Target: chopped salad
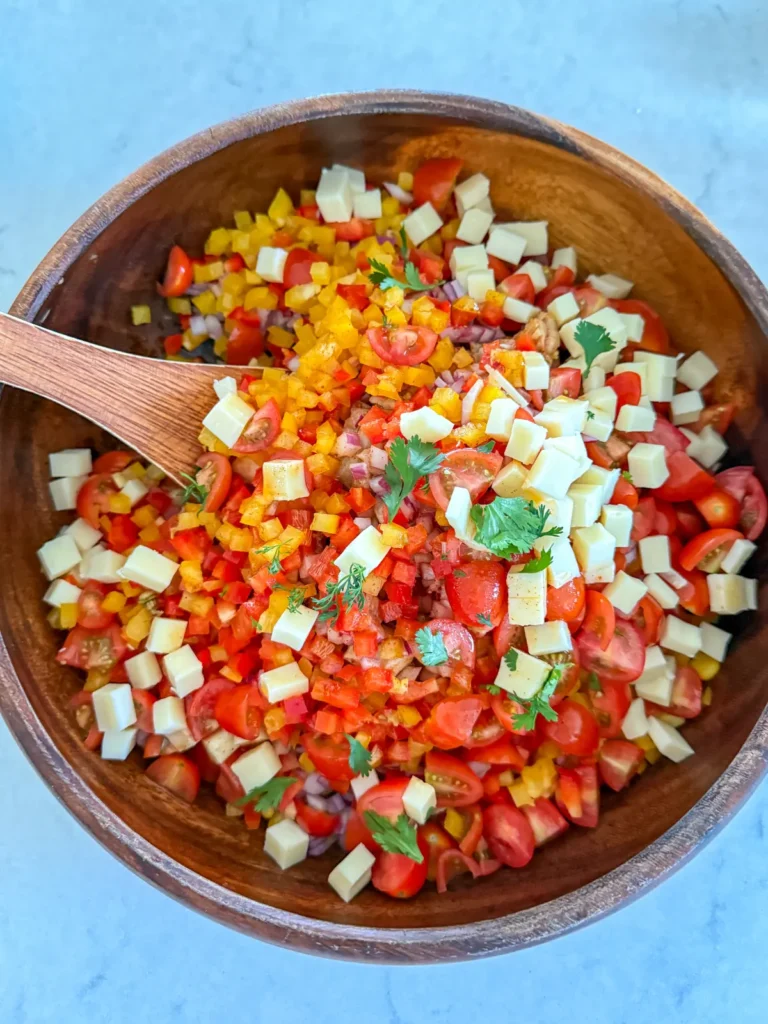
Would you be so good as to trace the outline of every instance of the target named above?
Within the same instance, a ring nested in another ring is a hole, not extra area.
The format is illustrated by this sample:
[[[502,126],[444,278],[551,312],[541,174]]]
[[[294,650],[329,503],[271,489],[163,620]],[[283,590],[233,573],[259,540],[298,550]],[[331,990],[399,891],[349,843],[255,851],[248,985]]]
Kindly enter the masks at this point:
[[[598,825],[601,785],[619,792],[662,757],[678,763],[694,753],[681,727],[711,702],[731,637],[719,618],[757,608],[756,581],[742,573],[767,522],[766,494],[750,465],[721,469],[733,407],[714,402],[715,363],[705,354],[677,355],[660,315],[613,272],[579,277],[575,249],[550,247],[547,221],[519,222],[497,214],[485,174],[465,175],[459,159],[433,159],[379,187],[357,169],[336,165],[323,171],[317,189],[292,197],[280,188],[266,212],[237,211],[232,225],[215,228],[196,257],[173,245],[159,290],[180,327],[164,341],[168,358],[218,359],[242,369],[218,382],[200,434],[201,454],[184,490],[127,451],[66,450],[50,455],[52,503],[78,516],[40,549],[50,624],[66,633],[57,660],[85,674],[71,702],[87,748],[119,761],[138,747],[150,779],[190,803],[207,784],[246,829],[264,830],[264,851],[284,870],[332,849],[343,853],[327,880],[347,902],[369,883],[392,897],[413,897],[429,880],[443,892],[458,873],[477,877],[527,865],[538,848],[571,828]],[[136,329],[153,318],[149,305],[131,309]]]

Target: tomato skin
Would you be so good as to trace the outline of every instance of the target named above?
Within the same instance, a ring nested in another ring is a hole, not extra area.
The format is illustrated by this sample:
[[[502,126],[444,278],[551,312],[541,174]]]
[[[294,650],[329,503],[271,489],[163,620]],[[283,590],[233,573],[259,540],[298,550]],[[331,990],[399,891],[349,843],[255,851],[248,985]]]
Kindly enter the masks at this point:
[[[613,376],[606,384],[617,394],[617,402],[616,411],[617,415],[625,405],[635,406],[639,404],[642,393],[642,383],[639,374],[629,371]]]
[[[321,260],[320,256],[304,248],[299,247],[289,250],[284,266],[283,275],[283,284],[286,289],[299,285],[312,283],[311,269],[312,264]]]
[[[323,837],[334,834],[339,822],[339,816],[320,809],[313,808],[303,800],[295,799],[296,815],[296,821],[310,836]]]
[[[680,566],[685,570],[690,571],[696,568],[710,555],[719,548],[726,545],[731,546],[735,541],[743,538],[743,534],[733,529],[710,529],[689,541],[681,551],[679,557]]]
[[[437,471],[429,475],[429,483],[431,492],[438,505],[443,511],[447,509],[453,490],[456,486],[464,487],[469,491],[472,501],[476,502],[490,487],[502,464],[502,456],[495,452],[484,453],[465,448],[452,451],[447,454]]]
[[[132,688],[131,693],[132,698],[136,712],[136,728],[148,733],[153,733],[153,706],[156,702],[157,698],[148,691]]]
[[[548,798],[538,797],[533,805],[525,805],[521,809],[533,831],[535,846],[537,848],[554,839],[565,832],[569,827],[568,823],[555,806]]]
[[[380,848],[373,838],[360,813],[356,810],[352,810],[349,815],[344,833],[343,846],[346,851],[350,852],[361,843],[374,855],[380,853]]]
[[[644,759],[644,752],[632,742],[619,739],[610,739],[604,743],[601,748],[598,763],[599,774],[603,782],[616,792],[627,786],[642,764]]]
[[[493,857],[509,867],[518,868],[526,867],[533,855],[535,846],[534,833],[526,817],[518,808],[503,804],[494,804],[485,808],[483,815],[483,832]]]
[[[482,798],[483,792],[482,782],[468,766],[457,758],[445,753],[429,750],[425,758],[425,778],[437,791],[437,807],[464,807],[476,803]]]
[[[449,200],[459,174],[463,166],[463,161],[457,158],[431,158],[423,163],[414,174],[413,189],[414,207],[420,206],[429,201],[439,213]]]
[[[405,327],[390,328],[386,329],[380,326],[369,327],[366,332],[366,336],[375,353],[387,363],[403,366],[416,366],[428,360],[434,352],[438,339],[437,333],[427,327],[409,325]]]
[[[213,715],[220,727],[243,739],[254,740],[259,734],[263,719],[262,712],[264,701],[257,685],[244,683],[230,688],[220,687],[215,696]]]
[[[193,282],[193,267],[191,259],[180,246],[175,245],[170,249],[163,282],[158,288],[159,294],[164,297],[178,297],[183,295]]]
[[[644,330],[640,345],[642,349],[664,354],[669,354],[671,350],[669,337],[666,327],[657,312],[646,302],[636,299],[624,299],[622,300],[614,300],[610,303],[618,312],[630,314],[636,313],[642,316],[644,320]]]
[[[92,466],[92,474],[111,474],[120,472],[138,459],[132,452],[123,450],[115,450],[104,454],[95,459]]]
[[[726,491],[715,489],[708,495],[693,502],[695,506],[711,528],[725,528],[739,526],[741,507],[737,499]]]
[[[247,366],[251,360],[261,355],[264,350],[264,337],[260,326],[247,323],[244,319],[240,319],[234,325],[230,331],[225,352],[225,361],[228,365]]]
[[[602,650],[606,650],[612,640],[615,629],[615,611],[613,606],[606,596],[601,592],[591,589],[586,592],[586,614],[583,625],[583,630],[592,633],[597,639]]]
[[[633,510],[637,508],[639,501],[639,493],[635,486],[623,477],[620,477],[609,500],[609,504],[623,504]]]
[[[663,622],[663,612],[659,604],[647,593],[641,600],[633,614],[631,620],[640,633],[646,646],[651,646],[658,642]]]
[[[528,274],[518,274],[514,273],[502,280],[498,287],[498,290],[513,298],[532,304],[535,298],[535,291],[533,283]]]
[[[110,669],[122,661],[128,651],[127,643],[123,638],[120,626],[114,622],[104,628],[90,630],[78,625],[69,632],[63,645],[55,657],[58,662],[83,670],[98,669]]]
[[[496,653],[499,658],[503,657],[512,646],[522,650],[527,650],[524,627],[509,623],[508,616],[503,616],[501,621],[494,631],[493,635],[494,647]]]
[[[706,574],[698,569],[686,570],[677,563],[674,567],[688,582],[688,586],[678,592],[681,607],[692,614],[705,615],[709,609],[709,593]]]
[[[586,595],[584,580],[583,576],[579,576],[558,588],[552,587],[547,587],[547,603],[546,620],[551,621],[560,621],[572,622],[578,619],[585,607]]]
[[[434,706],[424,726],[425,735],[428,741],[440,749],[447,750],[462,746],[467,742],[484,706],[480,697],[468,696],[466,697],[446,697]]]
[[[280,430],[281,412],[274,398],[270,398],[262,407],[255,412],[251,420],[246,426],[240,437],[232,449],[241,453],[249,453],[263,450],[273,444]]]
[[[602,688],[600,692],[590,690],[590,699],[595,710],[601,738],[611,738],[621,736],[621,726],[629,708],[632,698],[628,683],[606,683],[601,684]]]
[[[170,792],[189,803],[194,802],[200,787],[200,772],[197,764],[182,754],[166,754],[158,757],[146,770],[147,776]]]
[[[475,879],[481,875],[481,868],[478,862],[458,849],[450,849],[442,852],[438,860],[436,876],[436,887],[439,894],[445,893],[448,888],[448,881],[467,870]]]
[[[577,398],[581,392],[582,380],[581,370],[570,367],[555,367],[550,372],[550,378],[547,393],[548,400],[564,395],[571,398]]]
[[[109,626],[114,619],[114,613],[104,611],[101,606],[107,591],[106,585],[93,581],[87,581],[78,598],[77,605],[78,609],[77,614],[78,625],[90,630],[99,630]]]
[[[198,741],[211,734],[221,727],[215,715],[215,708],[217,700],[220,694],[234,689],[236,685],[223,677],[217,677],[208,681],[201,687],[185,698],[185,709],[187,721],[190,732],[194,739]]]
[[[372,811],[394,822],[404,812],[403,801],[403,795],[410,779],[403,777],[396,777],[381,782],[367,790],[356,802],[356,811],[363,817],[367,811]]]
[[[435,881],[437,874],[438,862],[441,854],[447,850],[456,849],[456,841],[442,828],[435,822],[429,821],[424,825],[420,826],[418,830],[419,847],[425,855],[427,866],[427,880]]]
[[[232,481],[232,467],[228,458],[224,454],[213,452],[205,452],[197,460],[198,471],[195,476],[196,482],[207,489],[208,493],[203,507],[205,512],[216,512],[224,502],[229,492]]]
[[[558,807],[570,821],[583,827],[596,827],[598,823],[600,795],[596,767],[592,765],[581,765],[572,769],[558,768],[560,778],[557,786],[555,799]],[[569,795],[576,798],[578,809],[574,808]]]
[[[566,699],[558,707],[558,721],[546,721],[543,726],[543,733],[561,748],[564,753],[579,756],[586,756],[594,753],[599,744],[600,734],[596,719],[584,706],[570,699]]]
[[[450,619],[432,619],[421,628],[428,628],[432,632],[441,634],[450,659],[458,662],[472,670],[475,665],[475,641],[469,630],[459,623]]]
[[[695,671],[688,666],[678,666],[672,690],[672,702],[667,711],[671,714],[687,719],[695,718],[701,713],[703,684],[701,679]]]
[[[480,614],[490,619],[490,626],[485,625],[485,630],[496,628],[500,623],[505,612],[506,600],[506,573],[502,564],[495,561],[467,561],[458,566],[458,571],[466,575],[456,576],[453,571],[445,580],[446,594],[456,620],[476,630],[484,628],[477,618]]]
[[[412,898],[421,890],[427,879],[428,861],[424,850],[421,850],[423,860],[419,863],[403,854],[384,852],[379,854],[373,867],[371,880],[374,888],[394,898],[401,899]]]
[[[631,539],[634,543],[649,536],[654,532],[656,519],[656,504],[654,499],[651,495],[646,495],[640,498],[634,510]]]
[[[659,497],[672,503],[697,500],[704,497],[714,489],[716,480],[684,452],[677,451],[666,455],[667,467],[669,471],[669,477],[660,487],[655,489],[654,494]]]
[[[603,650],[597,637],[589,631],[582,629],[575,637],[583,670],[587,672],[595,672],[601,682],[632,682],[642,674],[645,663],[645,645],[642,637],[636,628],[626,620],[617,620],[614,634],[607,648]]]
[[[110,473],[100,473],[89,476],[78,492],[76,503],[78,516],[84,519],[96,529],[100,528],[99,517],[109,512],[109,500],[112,495],[117,493],[117,488]]]
[[[736,467],[718,473],[716,479],[718,486],[725,490],[739,501],[741,508],[739,524],[746,538],[751,541],[757,540],[762,533],[768,520],[768,500],[762,485],[755,475],[753,467]]]

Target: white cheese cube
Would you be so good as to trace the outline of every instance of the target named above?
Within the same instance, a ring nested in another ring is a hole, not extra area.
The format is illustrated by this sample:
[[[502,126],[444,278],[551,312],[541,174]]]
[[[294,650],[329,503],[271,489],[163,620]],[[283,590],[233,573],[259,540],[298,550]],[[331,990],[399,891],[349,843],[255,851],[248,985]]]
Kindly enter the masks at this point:
[[[489,196],[490,186],[490,179],[482,173],[477,173],[454,187],[454,194],[460,214],[469,209],[475,207]]]
[[[333,563],[338,567],[341,576],[348,574],[352,564],[359,564],[363,566],[366,575],[372,572],[381,562],[390,550],[390,546],[384,542],[380,533],[375,527],[370,526],[355,537]]]
[[[416,435],[424,442],[435,442],[441,440],[449,435],[453,429],[453,423],[428,406],[424,406],[420,409],[403,413],[400,419],[400,429],[405,438],[409,439]]]
[[[75,542],[79,550],[84,553],[88,551],[96,545],[101,539],[102,535],[100,531],[92,526],[85,519],[79,518],[66,527],[64,533],[70,535]]]
[[[666,376],[657,364],[650,364],[647,376],[647,397],[654,402],[670,402],[674,396],[674,386],[675,382],[673,377]]]
[[[155,617],[152,622],[146,644],[146,650],[156,654],[168,654],[179,649],[183,643],[187,625],[187,620],[162,617]]]
[[[669,471],[666,464],[665,451],[664,446],[646,443],[638,443],[630,451],[628,455],[628,466],[634,485],[640,488],[658,488],[669,478]]]
[[[642,679],[647,682],[657,678],[668,676],[670,674],[666,656],[659,645],[652,645],[646,649],[646,655],[643,672],[638,682]]]
[[[375,770],[370,770],[367,776],[359,775],[355,777],[351,780],[350,785],[356,801],[360,799],[364,793],[378,784],[380,780]]]
[[[616,547],[624,548],[629,546],[633,524],[633,514],[630,508],[622,504],[613,505],[609,504],[603,506],[599,521],[615,539]]]
[[[673,356],[669,356],[643,350],[637,350],[634,354],[634,361],[647,363],[649,367],[655,366],[664,377],[675,378],[677,371],[677,359]]]
[[[456,236],[459,240],[472,244],[481,244],[488,231],[493,220],[493,213],[485,211],[476,207],[467,210],[462,217]]]
[[[571,539],[575,556],[582,571],[586,572],[608,564],[614,559],[616,544],[615,538],[602,524],[596,523],[589,527],[574,529]]]
[[[372,220],[382,217],[382,198],[380,189],[373,189],[354,194],[353,211],[356,218]]]
[[[649,719],[649,727],[648,734],[662,755],[676,763],[680,763],[695,752],[675,727],[652,715]]]
[[[645,705],[642,697],[636,697],[631,703],[622,723],[622,732],[626,739],[630,740],[634,740],[646,735],[648,731],[648,720],[645,710]]]
[[[582,388],[584,393],[589,395],[590,402],[595,391],[601,390],[605,387],[606,377],[606,371],[602,368],[593,364],[588,374],[582,377]],[[612,418],[615,418],[615,408]]]
[[[574,511],[574,501],[568,496],[557,499],[531,491],[524,491],[523,496],[534,502],[535,505],[543,506],[549,514],[546,520],[546,528],[559,527],[562,531],[559,537],[568,537],[572,526]],[[552,536],[539,537],[534,544],[535,550],[539,551],[550,548],[556,538]]]
[[[607,505],[612,497],[616,487],[620,474],[618,469],[608,469],[592,464],[578,479],[578,484],[593,484],[600,485],[602,492],[602,504]]]
[[[94,549],[89,560],[89,578],[102,583],[116,583],[121,581],[121,573],[126,561],[126,556],[111,550],[96,552]]]
[[[643,578],[649,593],[663,609],[670,610],[676,607],[679,603],[679,599],[676,591],[671,587],[658,575],[652,573]]]
[[[102,759],[109,760],[122,761],[127,758],[136,745],[138,731],[134,726],[120,731],[108,731],[103,733],[100,754]]]
[[[568,496],[573,500],[573,518],[572,523],[573,527],[588,527],[596,522],[601,512],[603,501],[603,489],[601,484],[577,483],[572,485],[568,491]]]
[[[691,390],[674,394],[671,400],[671,417],[674,425],[684,425],[697,422],[704,407],[704,402],[699,391]]]
[[[692,390],[701,390],[717,375],[718,367],[702,350],[694,353],[683,362],[677,369],[677,380],[684,385]]]
[[[643,572],[659,574],[672,570],[671,561],[669,537],[665,535],[652,535],[639,540],[639,550]]]
[[[455,278],[460,271],[469,271],[487,269],[489,265],[488,260],[488,253],[483,245],[476,245],[472,246],[460,246],[455,248],[448,263]]]
[[[285,870],[305,860],[308,854],[309,836],[300,826],[287,817],[275,824],[267,828],[264,841],[264,852],[272,858],[281,869]]]
[[[607,413],[591,410],[587,411],[587,420],[583,432],[586,436],[601,441],[607,441],[613,432],[614,427],[613,422]]]
[[[273,501],[291,501],[308,496],[309,492],[306,482],[304,459],[275,459],[264,463],[262,468],[263,476],[263,492],[266,497]]]
[[[111,474],[112,480],[116,487],[121,488],[123,487],[129,478],[122,472],[116,472]]]
[[[687,454],[709,470],[713,467],[726,455],[728,447],[722,436],[709,425],[705,425],[698,435],[682,427],[682,431],[690,442],[689,446],[686,450]]]
[[[721,565],[722,571],[729,574],[738,574],[750,559],[757,549],[757,545],[750,541],[745,539],[738,539],[733,544],[722,560]]]
[[[529,700],[538,693],[549,675],[552,667],[548,662],[542,661],[524,652],[517,650],[517,660],[515,669],[511,670],[502,657],[497,676],[494,681],[497,686],[521,700]]]
[[[757,598],[756,581],[739,575],[722,573],[708,574],[707,580],[711,611],[717,614],[737,614],[744,611],[757,609]]]
[[[514,265],[519,263],[525,251],[527,243],[526,238],[521,235],[510,230],[507,225],[495,225],[491,227],[487,245],[487,254]]]
[[[153,732],[158,735],[168,736],[187,727],[187,723],[183,699],[177,696],[169,696],[158,700],[152,705]]]
[[[609,274],[598,275],[590,274],[587,278],[588,283],[594,288],[610,299],[622,299],[628,296],[633,286],[633,282],[627,280],[613,274]]]
[[[256,271],[265,281],[275,283],[283,283],[285,265],[287,258],[287,250],[276,247],[262,246],[258,252],[256,267]]]
[[[72,537],[64,534],[44,543],[37,552],[42,569],[48,580],[53,580],[68,573],[80,563],[80,552]]]
[[[546,275],[541,264],[534,260],[527,260],[518,267],[515,272],[517,274],[524,274],[529,277],[536,293],[545,289],[548,283]]]
[[[646,408],[642,406],[624,405],[620,411],[616,423],[616,429],[623,432],[652,431],[655,425],[656,417],[655,410]]]
[[[82,476],[78,477],[65,477],[53,480],[48,485],[54,509],[58,511],[68,511],[76,509],[78,493],[88,477]]]
[[[276,704],[288,698],[304,694],[309,691],[309,680],[296,662],[292,661],[288,663],[267,671],[261,672],[259,676],[259,684],[263,689],[270,704]]]
[[[626,616],[630,616],[639,602],[647,592],[647,586],[641,581],[620,570],[616,575],[614,581],[607,586],[603,592],[604,595],[616,609]]]
[[[545,570],[531,573],[517,572],[512,569],[507,575],[508,601],[508,615],[510,623],[520,625],[539,625],[545,622],[547,575]]]
[[[403,225],[408,236],[415,246],[418,246],[428,238],[435,234],[441,228],[443,221],[430,202],[426,202],[404,218]]]
[[[327,222],[346,222],[351,219],[353,208],[353,192],[348,172],[344,169],[323,169],[316,192],[316,202],[323,219]]]
[[[245,401],[237,394],[229,394],[217,402],[202,421],[202,425],[208,429],[229,448],[233,447],[237,442],[246,426],[254,416],[254,408]]]
[[[545,622],[539,625],[525,626],[526,643],[529,654],[535,657],[562,652],[572,651],[572,637],[567,623],[559,620]]]
[[[182,753],[194,747],[198,741],[193,737],[188,726],[183,727],[183,728],[172,733],[166,738],[168,743],[174,752]]]
[[[646,395],[642,395],[638,404],[641,407],[647,409],[652,410],[654,409],[653,404],[650,399]]]
[[[555,320],[558,328],[572,320],[579,317],[580,311],[578,304],[572,293],[568,292],[557,297],[550,302],[546,308]]]
[[[188,645],[184,645],[163,657],[163,666],[165,674],[177,695],[183,698],[200,688],[204,683],[203,667],[192,647]]]
[[[524,482],[528,474],[527,467],[518,462],[511,462],[500,470],[493,481],[492,488],[496,494],[502,497],[514,497],[519,495],[523,488]]]
[[[672,702],[672,696],[675,672],[673,668],[666,666],[664,672],[648,679],[642,676],[634,684],[635,692],[638,697],[664,707],[669,707]]]
[[[468,272],[466,282],[467,292],[469,296],[479,303],[482,303],[485,299],[488,291],[494,290],[495,286],[495,280],[493,271],[489,269],[484,270],[475,270]]]
[[[547,578],[550,586],[558,588],[580,575],[580,570],[571,544],[567,538],[563,537],[553,541],[549,549],[553,560],[547,569]]]
[[[490,410],[488,420],[485,427],[486,434],[498,441],[507,441],[510,437],[518,406],[511,398],[496,398],[490,404]],[[401,432],[402,428],[402,415],[401,417]]]
[[[57,579],[49,585],[43,598],[44,602],[54,607],[60,607],[64,604],[76,604],[82,591],[79,587],[63,579]]]
[[[732,638],[732,634],[716,626],[706,622],[702,622],[700,626],[701,634],[701,651],[708,656],[721,663],[725,660],[728,646]]]
[[[133,550],[120,570],[120,577],[124,579],[159,593],[165,590],[170,584],[178,569],[177,563],[142,544]]]
[[[104,544],[98,543],[84,554],[79,565],[72,571],[77,577],[77,582],[81,584],[86,580],[91,578],[91,570],[92,564],[98,557],[103,552],[107,550]]]
[[[549,364],[542,354],[538,352],[523,352],[523,359],[524,387],[529,390],[544,390],[549,386],[550,374]]]
[[[131,686],[136,689],[150,689],[157,685],[162,680],[162,672],[156,654],[146,650],[126,660],[124,664]]]
[[[534,418],[536,423],[547,428],[549,435],[553,437],[572,436],[580,433],[585,430],[586,416],[588,409],[587,401],[572,399],[565,395],[561,395],[546,403],[541,411]]]
[[[666,616],[659,644],[662,648],[673,651],[692,658],[701,648],[701,632],[700,628],[673,616]]]
[[[283,644],[298,651],[303,647],[319,615],[319,612],[304,605],[302,605],[294,611],[285,610],[278,619],[273,628],[271,636],[273,642]]]
[[[366,192],[366,183],[364,171],[344,165],[333,163],[331,171],[341,171],[346,173],[352,193],[356,196]]]
[[[533,315],[540,311],[537,307],[519,299],[511,297],[507,297],[502,306],[505,317],[517,323],[525,324]]]
[[[264,742],[243,754],[233,762],[231,766],[233,771],[241,783],[246,793],[258,787],[262,786],[277,774],[281,768],[280,759],[271,742]]]
[[[526,243],[523,255],[530,256],[546,255],[548,249],[548,221],[533,221],[531,222],[511,222],[504,225],[507,229],[524,238]]]
[[[617,402],[617,394],[612,387],[604,386],[590,390],[588,399],[590,408],[595,411],[604,412],[613,420],[616,418]]]
[[[221,399],[225,397],[229,394],[236,394],[238,383],[236,378],[231,376],[227,376],[214,381],[213,388],[217,398]]]
[[[576,460],[556,449],[543,449],[536,458],[527,476],[524,484],[525,488],[533,489],[555,498],[564,498],[571,484],[580,472],[580,467]]]
[[[627,337],[629,342],[639,343],[642,339],[645,328],[645,323],[644,319],[641,315],[633,313],[634,314],[619,313],[627,331]]]
[[[101,732],[120,731],[136,723],[136,711],[131,693],[131,687],[127,684],[109,683],[93,692],[92,703],[97,727]]]
[[[370,882],[372,868],[376,858],[361,842],[332,870],[328,877],[328,883],[345,902],[349,903]]]
[[[437,794],[433,786],[414,775],[410,779],[403,793],[403,804],[406,814],[420,825],[425,824],[431,811],[437,806]]]
[[[227,761],[234,751],[253,742],[234,735],[223,729],[219,729],[202,740],[203,747],[210,758],[215,764],[219,765]],[[263,736],[259,738],[266,738],[266,731]]]
[[[602,566],[585,571],[584,576],[585,584],[589,585],[610,583],[614,581],[616,573],[616,567],[614,561]]]
[[[561,266],[568,267],[576,276],[577,268],[577,257],[576,250],[572,247],[565,247],[554,250],[551,266],[553,270]]]
[[[474,208],[490,213],[495,216],[495,212],[489,196],[487,196],[479,202]],[[460,212],[460,216],[463,216],[464,210]]]
[[[508,443],[505,450],[505,455],[526,465],[531,465],[540,453],[547,434],[545,427],[523,419],[515,419],[512,424]]]
[[[92,457],[91,450],[87,448],[67,449],[54,453],[49,454],[49,461],[50,475],[54,478],[89,476],[92,470]]]
[[[141,480],[137,478],[130,478],[121,489],[120,493],[129,498],[132,507],[145,497],[149,490],[148,486]]]

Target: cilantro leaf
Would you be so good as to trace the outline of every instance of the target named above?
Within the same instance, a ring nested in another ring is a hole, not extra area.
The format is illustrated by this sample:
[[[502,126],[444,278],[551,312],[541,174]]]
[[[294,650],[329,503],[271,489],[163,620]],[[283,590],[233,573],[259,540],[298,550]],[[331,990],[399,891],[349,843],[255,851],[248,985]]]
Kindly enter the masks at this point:
[[[528,562],[523,566],[522,573],[535,573],[546,569],[552,564],[553,558],[550,549],[544,549],[539,555]]]
[[[328,584],[325,597],[313,599],[314,608],[320,612],[319,621],[327,621],[334,626],[340,614],[340,604],[348,609],[354,605],[361,611],[365,606],[365,596],[362,589],[366,574],[365,567],[357,562],[350,565],[349,572],[339,578],[338,582]]]
[[[368,275],[370,282],[377,286],[383,291],[396,287],[403,288],[404,284],[392,276],[386,266],[378,260],[373,259],[369,259],[369,263],[371,267],[371,273]]]
[[[382,848],[386,852],[403,854],[418,863],[423,863],[423,855],[418,846],[416,828],[405,814],[400,814],[395,823],[374,811],[365,811],[363,817],[374,839]]]
[[[465,578],[467,575],[467,573],[460,569],[454,569],[452,575],[456,578]]]
[[[574,335],[576,341],[582,348],[585,361],[584,377],[587,376],[595,359],[601,354],[609,352],[615,347],[615,342],[603,326],[583,320],[577,326]]]
[[[405,228],[402,224],[398,233],[400,241],[400,245],[401,253],[404,259],[406,259],[408,255],[408,246]]]
[[[415,641],[420,653],[423,664],[430,667],[445,663],[449,657],[441,632],[432,632],[429,628],[425,627],[415,633]]]
[[[440,281],[429,283],[422,282],[416,267],[409,259],[405,264],[405,276],[408,289],[414,291],[429,291],[445,282]]]
[[[633,483],[633,479],[631,474],[628,470],[624,470],[621,474],[622,478],[631,484]]]
[[[403,499],[412,492],[418,479],[435,471],[443,461],[445,455],[430,442],[424,442],[415,434],[407,442],[399,437],[394,440],[389,450],[389,460],[385,469],[385,479],[389,486],[389,492],[382,496],[389,513],[390,523],[394,518]]]
[[[489,693],[493,695],[497,695],[502,692],[501,687],[495,684],[486,684],[485,688]]]
[[[513,719],[513,727],[531,730],[535,727],[536,719],[540,714],[546,721],[557,721],[558,713],[550,706],[550,698],[554,693],[565,669],[569,667],[569,663],[562,663],[553,667],[539,692],[529,700],[522,700],[514,694],[510,695],[525,708],[523,713],[515,715]]]
[[[591,420],[595,418],[595,414],[594,413],[591,409],[587,411],[586,415],[586,419],[587,421]]]
[[[424,284],[415,265],[408,258],[409,251],[405,229],[401,226],[399,234],[401,254],[404,261],[404,270],[405,282],[394,277],[382,262],[374,259],[368,259],[372,271],[368,276],[370,281],[384,291],[394,287],[415,291],[428,291],[446,282],[440,281]]]
[[[191,500],[202,505],[206,502],[209,493],[208,489],[197,482],[196,478],[182,471],[180,475],[189,482],[180,497],[179,502],[182,506]]]
[[[477,452],[484,453],[489,453],[493,451],[495,446],[495,442],[492,438],[475,449]]]
[[[518,652],[515,648],[511,648],[504,656],[505,663],[510,670],[514,672],[517,668],[518,656]]]
[[[545,529],[550,513],[545,507],[519,497],[513,498],[496,497],[490,504],[472,506],[470,515],[477,528],[475,540],[500,557],[509,558],[514,554],[524,554],[531,550],[535,541],[544,536],[559,536],[563,530],[559,527]]]
[[[236,806],[243,807],[255,801],[255,810],[259,812],[277,809],[286,791],[297,779],[292,777],[280,776],[271,779],[262,785],[254,788],[243,797],[235,802]]]
[[[365,777],[369,775],[371,770],[370,762],[371,760],[371,753],[355,738],[345,732],[345,736],[350,746],[350,752],[348,760],[350,769],[358,775]]]
[[[477,619],[478,623],[482,625],[487,627],[491,627],[492,623],[490,619],[487,615],[483,614],[478,614]]]
[[[603,693],[602,685],[598,677],[595,672],[590,672],[588,676],[588,689],[599,694]]]

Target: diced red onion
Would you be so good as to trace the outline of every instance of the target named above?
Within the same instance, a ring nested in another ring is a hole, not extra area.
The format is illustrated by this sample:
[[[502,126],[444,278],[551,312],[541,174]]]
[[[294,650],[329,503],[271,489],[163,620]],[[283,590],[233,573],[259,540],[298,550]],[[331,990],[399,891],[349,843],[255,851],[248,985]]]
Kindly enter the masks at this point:
[[[369,479],[369,471],[367,465],[363,462],[354,462],[349,467],[350,474],[357,483],[361,483]]]
[[[350,413],[344,425],[346,430],[350,428],[354,429],[362,418],[369,410],[367,404],[361,403],[356,403],[350,408]]]
[[[189,329],[192,334],[196,336],[208,336],[208,332],[206,324],[206,318],[201,315],[194,315],[190,317],[189,324]]]
[[[354,524],[362,531],[366,529],[372,525],[372,521],[370,518],[362,517],[355,517],[353,520]]]
[[[326,836],[314,837],[310,837],[308,848],[308,855],[314,857],[322,856],[325,853],[337,842],[337,835],[333,834]]]
[[[389,460],[388,454],[386,450],[376,446],[372,446],[369,450],[368,458],[371,468],[381,471],[384,471]]]
[[[329,787],[327,779],[316,771],[308,774],[304,782],[304,791],[307,796],[317,797],[328,791]]]
[[[379,667],[381,663],[379,658],[366,657],[362,657],[360,660],[361,669],[366,670],[375,667]]]
[[[409,315],[411,314],[413,307],[413,303],[415,301],[411,298],[407,298],[402,302],[401,309],[404,314]]]
[[[326,798],[326,809],[331,813],[338,814],[342,812],[347,806],[343,795],[334,792],[332,795]]]
[[[462,284],[457,279],[453,279],[442,285],[442,289],[445,296],[448,301],[453,302],[466,295],[466,290]]]
[[[471,324],[459,327],[447,327],[440,333],[440,337],[449,339],[456,343],[468,344],[475,343],[486,343],[504,337],[504,333],[501,329],[488,327],[478,324]]]
[[[478,396],[483,387],[483,383],[482,379],[478,379],[466,394],[462,400],[462,424],[466,424],[470,420],[471,414]]]
[[[259,470],[257,463],[252,458],[236,458],[233,464],[233,469],[236,474],[243,478],[246,482],[251,483],[255,478]]]
[[[493,766],[487,763],[469,761],[468,766],[481,780]]]
[[[360,435],[353,431],[345,431],[337,437],[333,451],[334,456],[340,458],[349,457],[355,455],[362,450],[362,444]]]
[[[413,195],[398,186],[396,183],[384,182],[383,186],[391,196],[395,198],[401,203],[406,206],[410,206],[413,201]]]
[[[432,613],[434,618],[453,618],[453,612],[449,603],[437,600],[433,602]]]
[[[206,330],[210,338],[217,341],[223,334],[223,327],[221,322],[216,315],[209,314],[205,316],[205,324]]]
[[[421,665],[414,665],[412,666],[408,666],[402,669],[399,674],[400,678],[403,678],[411,680],[416,680],[420,674],[421,670]]]
[[[413,500],[410,496],[406,496],[401,503],[400,510],[409,522],[415,518],[417,510]]]
[[[390,490],[389,484],[383,476],[375,477],[370,480],[370,488],[372,492],[376,497],[380,497],[385,494],[388,494]]]

